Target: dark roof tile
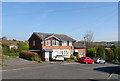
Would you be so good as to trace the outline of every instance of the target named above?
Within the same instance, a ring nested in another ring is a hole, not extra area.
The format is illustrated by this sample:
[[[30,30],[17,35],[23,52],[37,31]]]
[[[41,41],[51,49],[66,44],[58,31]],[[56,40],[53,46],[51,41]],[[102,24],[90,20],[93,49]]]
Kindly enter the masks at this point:
[[[54,34],[46,33],[42,33],[34,32],[35,36],[36,35],[43,40],[48,37],[53,35],[62,41],[76,41],[74,39],[66,35],[62,34]]]

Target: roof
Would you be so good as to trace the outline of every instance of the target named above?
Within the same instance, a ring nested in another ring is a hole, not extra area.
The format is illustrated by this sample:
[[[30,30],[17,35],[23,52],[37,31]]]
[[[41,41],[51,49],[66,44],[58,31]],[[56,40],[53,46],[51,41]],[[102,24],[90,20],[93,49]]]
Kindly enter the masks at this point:
[[[84,48],[84,43],[80,42],[75,42],[74,47],[77,48]]]
[[[34,32],[35,36],[36,35],[43,40],[51,36],[57,37],[57,38],[61,40],[59,41],[74,41],[76,40],[66,35],[62,34],[56,34],[44,33],[40,33]]]
[[[52,52],[54,50],[50,48],[44,48],[43,51],[50,52]]]

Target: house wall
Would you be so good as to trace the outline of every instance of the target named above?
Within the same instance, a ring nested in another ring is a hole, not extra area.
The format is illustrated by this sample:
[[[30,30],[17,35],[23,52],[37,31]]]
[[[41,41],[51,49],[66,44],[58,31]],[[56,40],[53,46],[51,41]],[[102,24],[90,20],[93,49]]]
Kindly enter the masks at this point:
[[[73,46],[62,46],[62,41],[60,41],[57,39],[53,37],[46,39],[46,40],[50,40],[51,42],[51,46],[46,46],[45,44],[45,40],[43,40],[43,41],[33,33],[29,40],[29,50],[41,50],[39,51],[34,51],[32,52],[37,52],[40,56],[41,57],[43,58],[41,59],[46,59],[43,57],[45,52],[43,52],[44,47],[45,48],[48,48],[53,49],[53,52],[57,50],[61,50],[59,51],[63,50],[61,51],[65,50],[68,50],[69,51],[68,55],[63,56],[69,58],[70,58],[71,52],[73,55],[74,47],[74,41],[72,45]],[[59,46],[52,46],[52,40],[56,40],[59,41]],[[33,41],[35,41],[35,46],[33,45]],[[69,45],[69,41],[67,41],[67,45]]]
[[[35,34],[32,34],[32,35],[29,40],[29,50],[41,50],[39,51],[32,51],[38,53],[41,58],[43,59],[42,44],[41,43],[42,40],[38,38]],[[33,41],[35,41],[35,46],[33,46]]]
[[[53,53],[55,50],[61,50],[59,51],[68,50],[68,55],[63,56],[69,58],[71,54],[71,51],[74,51],[74,46],[73,45],[71,46],[62,46],[62,41],[60,41],[57,39],[53,37],[50,38],[43,41],[43,43],[42,48],[45,49],[43,48],[48,48],[53,49]],[[52,40],[56,40],[59,41],[59,46],[52,46]],[[46,40],[50,40],[51,42],[51,46],[46,46],[45,43]],[[67,45],[69,45],[69,41],[67,41]]]
[[[81,57],[86,56],[86,50],[83,48],[77,48],[79,49],[74,49],[76,53],[77,52],[79,53],[77,54]],[[83,52],[84,55],[82,55]]]
[[[42,46],[41,41],[34,33],[29,40],[29,49],[32,50],[42,50]],[[33,46],[33,41],[35,41],[35,46]]]
[[[62,46],[62,41],[56,40],[58,39],[51,37],[53,38],[46,39],[51,41],[51,46],[46,46],[45,43],[46,40],[43,41],[44,45],[43,43],[42,47],[45,48],[58,49],[67,49],[74,50],[74,46],[72,45],[73,46]],[[55,40],[59,41],[59,46],[52,46],[52,40]],[[67,41],[67,45],[69,44],[69,41]]]

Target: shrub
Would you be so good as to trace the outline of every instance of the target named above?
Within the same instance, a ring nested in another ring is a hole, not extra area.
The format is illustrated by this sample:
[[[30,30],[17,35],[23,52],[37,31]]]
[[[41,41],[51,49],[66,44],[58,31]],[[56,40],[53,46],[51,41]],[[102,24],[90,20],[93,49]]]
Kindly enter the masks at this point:
[[[38,62],[38,63],[42,63],[42,61],[40,57],[36,56],[35,55],[34,60]]]
[[[64,58],[65,61],[73,61],[71,62],[75,61],[78,61],[76,56],[72,56],[69,58]]]
[[[74,61],[74,59],[68,58],[64,58],[65,61]]]
[[[79,61],[77,59],[79,58],[76,56],[71,56],[70,60],[71,59],[75,61]]]
[[[35,60],[35,57],[39,57],[37,53],[33,52],[25,51],[21,51],[19,55],[20,58],[23,58],[29,60]]]

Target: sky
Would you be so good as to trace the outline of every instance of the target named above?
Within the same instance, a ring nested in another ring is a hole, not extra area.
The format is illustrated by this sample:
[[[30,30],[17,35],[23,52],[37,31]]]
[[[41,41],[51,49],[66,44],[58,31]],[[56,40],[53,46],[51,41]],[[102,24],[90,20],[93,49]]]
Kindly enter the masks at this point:
[[[2,5],[2,36],[6,36],[9,39],[13,39],[20,40],[25,41],[23,40],[28,40],[31,35],[33,32],[50,33],[61,34],[65,34],[73,38],[78,41],[82,41],[85,34],[85,33],[90,32],[88,31],[93,32],[94,37],[94,41],[117,41],[118,39],[118,3],[116,2],[3,2]]]

